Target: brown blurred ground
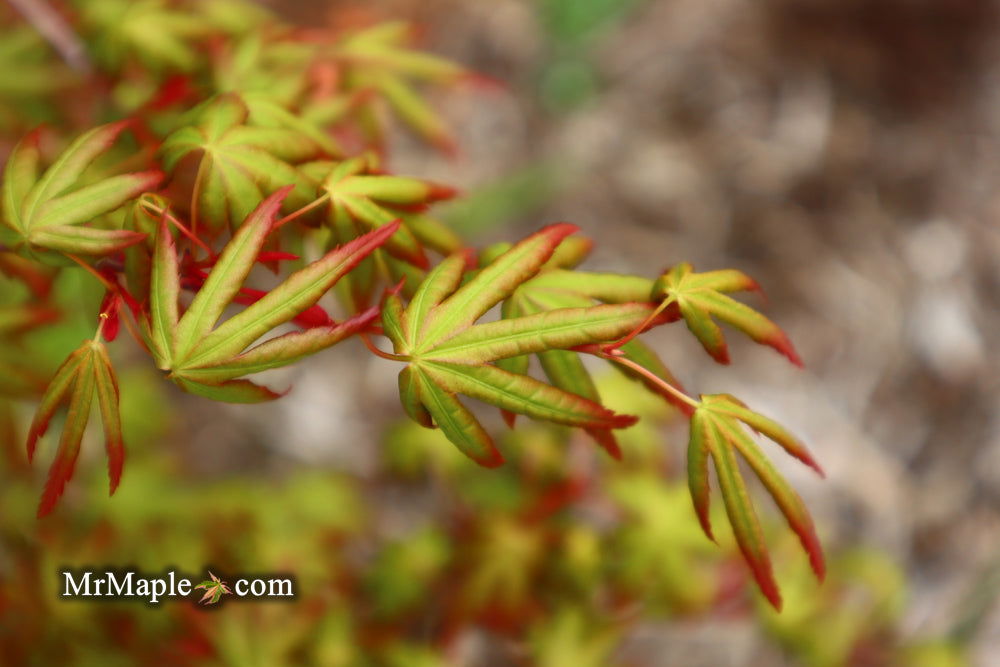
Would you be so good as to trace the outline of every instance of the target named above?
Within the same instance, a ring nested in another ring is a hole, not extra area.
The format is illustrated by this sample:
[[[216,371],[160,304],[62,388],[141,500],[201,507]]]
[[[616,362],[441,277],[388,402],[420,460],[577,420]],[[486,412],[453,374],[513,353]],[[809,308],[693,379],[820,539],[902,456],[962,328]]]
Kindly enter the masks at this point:
[[[989,665],[1000,652],[1000,611],[983,584],[1000,563],[1000,359],[994,350],[1000,325],[1000,228],[997,224],[1000,133],[1000,27],[996,3],[985,0],[757,0],[650,0],[635,2],[622,19],[586,38],[584,48],[596,74],[596,94],[569,109],[545,106],[544,69],[557,54],[531,0],[389,0],[338,4],[366,15],[413,18],[424,28],[427,47],[508,83],[506,92],[457,91],[436,101],[457,128],[464,156],[457,162],[434,158],[400,136],[392,167],[472,189],[540,162],[556,165],[561,188],[502,232],[505,239],[553,220],[572,220],[599,243],[588,267],[653,274],[684,259],[703,270],[734,266],[754,275],[769,293],[768,313],[788,330],[807,364],[804,372],[788,367],[777,355],[732,337],[734,366],[715,368],[680,331],[660,335],[661,350],[688,387],[705,393],[727,391],[786,424],[810,443],[828,471],[826,481],[816,481],[792,465],[783,467],[813,508],[828,544],[866,543],[888,551],[905,565],[913,595],[903,629],[912,636],[949,632],[968,609],[970,590],[987,599],[974,642],[977,664]],[[335,397],[334,407],[309,413],[309,402],[284,402],[274,410],[296,409],[315,428],[296,436],[302,457],[313,457],[328,420],[335,420],[345,451],[365,436],[363,413],[373,397],[391,405],[395,378],[376,360],[365,370],[367,395]],[[294,2],[278,8],[302,22],[327,17],[328,2]],[[698,635],[682,633],[669,641],[699,645]],[[311,395],[309,375],[297,380],[297,393]],[[487,229],[477,243],[502,236]]]

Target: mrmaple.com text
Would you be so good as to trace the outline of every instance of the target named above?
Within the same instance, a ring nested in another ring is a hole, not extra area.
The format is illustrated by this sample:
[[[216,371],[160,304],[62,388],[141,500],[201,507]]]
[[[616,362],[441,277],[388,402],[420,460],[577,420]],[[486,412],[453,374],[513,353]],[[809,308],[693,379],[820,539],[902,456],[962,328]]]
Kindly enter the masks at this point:
[[[79,571],[63,570],[60,574],[62,581],[60,596],[64,598],[89,598],[137,600],[156,606],[163,599],[191,596],[196,587],[193,582],[199,580],[180,575],[175,571],[167,571],[160,575],[152,576],[134,571],[105,571],[83,570]],[[294,578],[285,576],[268,578],[262,577],[244,577],[236,579],[231,589],[237,598],[295,598]]]

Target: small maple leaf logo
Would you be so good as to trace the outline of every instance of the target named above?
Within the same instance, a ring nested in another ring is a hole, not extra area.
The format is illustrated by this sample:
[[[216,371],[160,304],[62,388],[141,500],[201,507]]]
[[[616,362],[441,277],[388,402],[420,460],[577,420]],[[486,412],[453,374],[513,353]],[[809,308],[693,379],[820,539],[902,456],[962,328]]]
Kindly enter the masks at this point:
[[[206,580],[198,584],[195,589],[205,588],[206,592],[198,602],[208,605],[217,603],[223,594],[232,594],[232,592],[226,583],[222,581],[209,570],[210,580]]]

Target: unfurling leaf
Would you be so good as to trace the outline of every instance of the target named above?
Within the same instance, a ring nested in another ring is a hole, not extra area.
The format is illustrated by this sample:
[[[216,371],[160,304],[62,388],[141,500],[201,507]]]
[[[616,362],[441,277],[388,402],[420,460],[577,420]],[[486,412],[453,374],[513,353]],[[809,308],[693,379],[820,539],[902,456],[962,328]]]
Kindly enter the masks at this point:
[[[491,363],[535,353],[567,350],[583,345],[613,341],[640,326],[655,311],[652,303],[605,304],[552,310],[476,325],[476,321],[538,272],[562,241],[576,230],[571,224],[557,224],[546,228],[513,246],[461,286],[466,259],[462,253],[450,256],[429,274],[404,310],[399,295],[388,295],[383,310],[383,329],[397,353],[410,362],[400,375],[400,398],[409,416],[422,425],[437,425],[452,442],[480,464],[493,467],[504,461],[489,435],[474,416],[456,397],[460,393],[509,411],[548,421],[603,432],[632,425],[636,418],[611,412],[592,399]]]
[[[240,299],[242,286],[257,258],[291,187],[284,188],[267,198],[253,211],[226,246],[186,311],[180,316],[178,306],[179,288],[177,251],[165,222],[161,223],[154,250],[147,313],[144,324],[147,343],[159,365],[184,390],[221,401],[245,403],[271,400],[281,395],[240,377],[289,364],[330,346],[367,327],[378,316],[377,310],[368,310],[344,322],[325,325],[275,337],[247,350],[258,339],[308,310],[343,276],[394,233],[398,223],[389,224],[331,251],[317,261],[290,275],[284,282],[223,323],[217,324],[228,306]]]
[[[742,331],[757,342],[772,347],[798,366],[803,365],[791,342],[783,331],[767,317],[724,294],[737,291],[759,290],[758,283],[738,270],[721,270],[695,274],[691,265],[685,262],[677,265],[660,277],[653,286],[652,298],[668,306],[676,306],[691,332],[695,335],[707,352],[719,363],[729,364],[728,348],[720,328],[712,318],[713,316]]]
[[[712,458],[729,520],[738,544],[762,592],[776,609],[781,609],[781,597],[775,582],[763,533],[737,462],[736,451],[746,461],[771,495],[808,554],[812,568],[819,579],[824,578],[825,568],[822,550],[810,516],[799,496],[774,467],[746,431],[743,425],[765,435],[822,475],[822,471],[802,444],[777,423],[746,408],[741,402],[729,395],[703,395],[699,406],[691,417],[688,456],[689,487],[698,518],[706,534],[712,538],[709,516],[709,497],[708,460]]]
[[[39,518],[51,512],[73,474],[81,443],[90,415],[91,408],[95,395],[104,427],[110,484],[110,493],[114,493],[120,481],[124,459],[124,448],[119,411],[119,390],[115,373],[105,347],[98,339],[85,343],[71,355],[57,371],[42,398],[28,434],[27,449],[29,461],[33,458],[38,440],[45,434],[51,420],[61,405],[68,405],[67,415],[55,460],[50,468],[49,475],[38,509]]]
[[[39,176],[40,156],[38,131],[30,134],[16,146],[6,164],[0,196],[2,203],[0,220],[14,240],[10,245],[28,257],[39,250],[86,255],[106,255],[142,241],[146,235],[136,231],[85,226],[99,216],[111,212],[160,182],[163,174],[157,170],[113,176],[82,187],[78,185],[85,170],[98,156],[107,151],[129,123],[123,121],[98,127],[82,135],[67,147],[55,162]]]

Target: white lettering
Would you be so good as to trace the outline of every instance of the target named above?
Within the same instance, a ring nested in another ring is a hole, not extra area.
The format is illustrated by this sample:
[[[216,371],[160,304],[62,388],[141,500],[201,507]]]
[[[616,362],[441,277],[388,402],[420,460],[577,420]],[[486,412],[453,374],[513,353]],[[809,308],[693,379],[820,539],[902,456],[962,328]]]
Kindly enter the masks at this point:
[[[113,572],[107,572],[108,590],[108,595],[127,596],[131,595],[133,572],[128,572],[119,584]]]
[[[159,602],[159,598],[167,592],[167,582],[163,579],[156,579],[152,581],[152,594],[149,600],[150,604],[156,604]]]
[[[75,595],[90,596],[90,572],[83,573],[82,581],[78,584],[75,583],[71,572],[63,572],[65,584],[65,592],[61,595],[66,597]],[[72,593],[70,591],[72,586]]]
[[[284,596],[294,596],[292,580],[290,579],[272,579],[268,581],[269,587],[269,595],[273,597]]]

